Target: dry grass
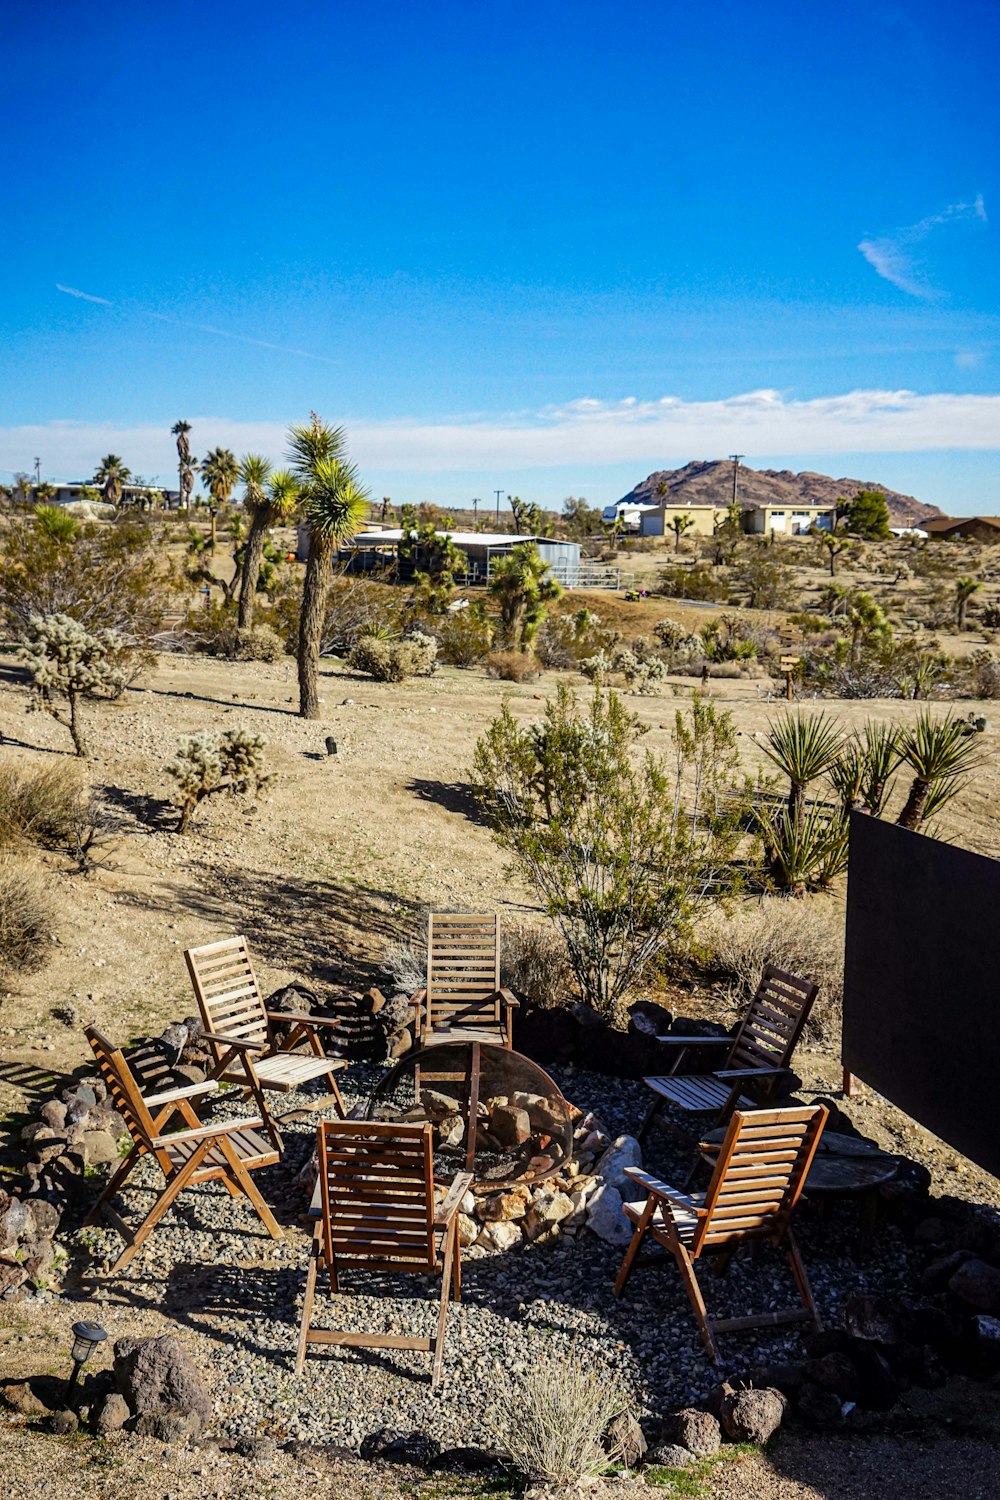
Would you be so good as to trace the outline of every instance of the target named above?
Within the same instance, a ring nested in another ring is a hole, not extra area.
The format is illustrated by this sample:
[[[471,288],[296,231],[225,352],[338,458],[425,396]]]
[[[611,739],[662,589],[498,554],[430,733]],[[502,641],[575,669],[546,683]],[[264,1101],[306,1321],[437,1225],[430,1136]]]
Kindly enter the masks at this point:
[[[499,651],[490,653],[486,658],[485,667],[487,676],[499,680],[520,683],[536,678],[540,675],[539,665],[535,658],[527,653],[515,651]]]
[[[528,1479],[557,1484],[571,1483],[599,1476],[622,1457],[613,1444],[606,1446],[603,1439],[610,1422],[631,1409],[628,1397],[623,1393],[620,1375],[589,1369],[571,1353],[561,1357],[552,1355],[534,1362],[530,1371],[520,1377],[500,1377],[493,1388],[491,1404],[483,1412],[496,1445]]]
[[[32,844],[52,848],[72,845],[83,816],[87,795],[79,768],[67,762],[59,762],[34,771],[15,764],[0,765],[0,849]]]
[[[739,905],[728,912],[716,909],[699,927],[698,938],[704,946],[706,963],[723,976],[727,995],[735,1010],[741,1011],[755,991],[764,965],[768,962],[819,984],[820,990],[806,1030],[816,1041],[830,1041],[839,1037],[843,995],[844,909],[831,895],[797,900],[768,897]]]
[[[54,905],[41,876],[24,863],[10,856],[0,856],[0,968],[27,974],[43,965],[54,940]]]

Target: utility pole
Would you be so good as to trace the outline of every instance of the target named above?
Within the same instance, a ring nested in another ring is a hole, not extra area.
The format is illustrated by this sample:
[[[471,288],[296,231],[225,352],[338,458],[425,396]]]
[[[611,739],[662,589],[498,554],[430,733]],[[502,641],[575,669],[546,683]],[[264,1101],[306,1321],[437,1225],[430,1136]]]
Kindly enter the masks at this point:
[[[478,506],[481,502],[480,497],[474,497],[472,501],[474,516],[474,530],[478,522]]]
[[[734,462],[733,479],[732,505],[738,504],[738,476],[740,461],[746,455],[733,453],[728,456]]]
[[[495,491],[496,499],[496,523],[497,529],[499,532],[500,504],[500,498],[505,493],[502,489],[498,489]]]
[[[40,470],[41,458],[36,456],[34,460],[35,476],[36,487],[40,482]]]

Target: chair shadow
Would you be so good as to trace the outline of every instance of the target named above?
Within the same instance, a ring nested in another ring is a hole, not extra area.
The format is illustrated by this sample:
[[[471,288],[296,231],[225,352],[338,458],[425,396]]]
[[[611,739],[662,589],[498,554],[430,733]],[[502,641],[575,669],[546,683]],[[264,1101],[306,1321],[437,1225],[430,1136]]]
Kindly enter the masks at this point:
[[[87,1069],[81,1068],[74,1074],[42,1068],[32,1063],[16,1061],[0,1061],[0,1082],[17,1089],[33,1103],[41,1103],[51,1098],[58,1089],[67,1087],[78,1080]]]
[[[451,783],[433,779],[413,778],[407,784],[406,790],[412,792],[423,801],[430,802],[448,811],[462,816],[478,826],[487,827],[488,823],[469,785],[465,783]]]

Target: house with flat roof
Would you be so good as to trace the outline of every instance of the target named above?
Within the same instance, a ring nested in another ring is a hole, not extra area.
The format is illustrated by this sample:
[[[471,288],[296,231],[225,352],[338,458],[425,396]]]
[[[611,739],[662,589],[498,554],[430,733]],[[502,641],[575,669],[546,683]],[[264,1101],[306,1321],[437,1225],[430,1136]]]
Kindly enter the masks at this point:
[[[463,581],[470,584],[483,583],[488,580],[493,562],[511,551],[515,544],[533,542],[555,578],[566,587],[579,587],[581,575],[581,550],[578,542],[527,534],[454,531],[439,528],[437,535],[448,538],[466,556],[468,567]],[[419,556],[402,564],[398,556],[398,548],[403,535],[402,528],[368,527],[340,545],[340,554],[350,556],[352,566],[359,571],[373,571],[391,562],[397,565],[400,577],[405,579],[420,569]],[[308,529],[299,527],[297,557],[303,561],[308,555]]]
[[[753,504],[745,507],[743,514],[743,529],[751,534],[795,536],[808,534],[814,529],[831,531],[835,528],[837,508],[835,504]]]

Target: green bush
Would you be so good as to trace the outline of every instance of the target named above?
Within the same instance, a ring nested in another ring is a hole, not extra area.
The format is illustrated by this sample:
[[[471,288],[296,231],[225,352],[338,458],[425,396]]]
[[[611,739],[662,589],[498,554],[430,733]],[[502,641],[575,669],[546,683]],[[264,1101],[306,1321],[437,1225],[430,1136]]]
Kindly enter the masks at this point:
[[[709,569],[701,565],[690,567],[676,565],[663,568],[660,572],[656,592],[674,598],[709,601],[721,601],[727,597],[728,590],[726,584]]]
[[[438,645],[439,658],[447,664],[462,667],[472,666],[483,660],[491,650],[494,634],[492,625],[482,612],[473,607],[451,612],[434,620],[431,628]]]
[[[417,631],[399,640],[386,640],[371,636],[361,636],[348,655],[348,664],[352,669],[366,674],[379,681],[401,682],[415,676],[430,676],[436,668],[437,644],[435,639]]]

